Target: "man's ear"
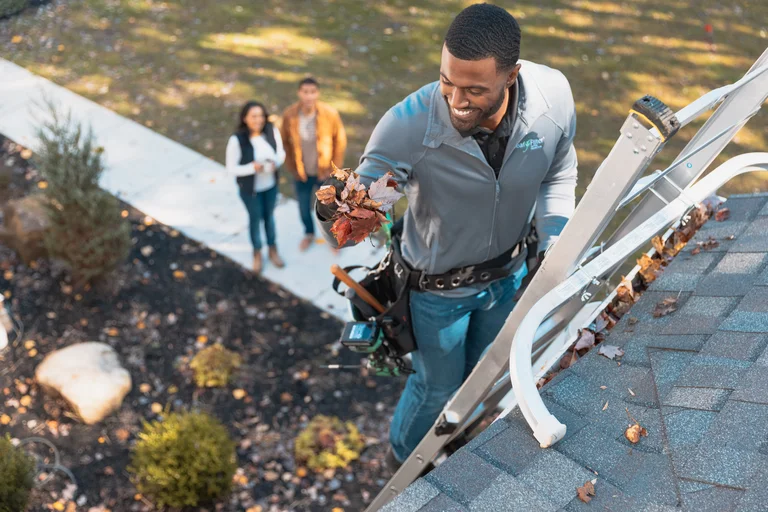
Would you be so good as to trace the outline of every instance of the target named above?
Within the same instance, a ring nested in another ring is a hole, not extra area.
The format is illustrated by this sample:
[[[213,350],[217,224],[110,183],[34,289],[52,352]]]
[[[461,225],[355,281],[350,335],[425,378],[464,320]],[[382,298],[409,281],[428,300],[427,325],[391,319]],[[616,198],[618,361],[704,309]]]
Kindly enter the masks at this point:
[[[519,63],[512,68],[507,77],[506,85],[509,87],[514,84],[521,68],[521,64]]]

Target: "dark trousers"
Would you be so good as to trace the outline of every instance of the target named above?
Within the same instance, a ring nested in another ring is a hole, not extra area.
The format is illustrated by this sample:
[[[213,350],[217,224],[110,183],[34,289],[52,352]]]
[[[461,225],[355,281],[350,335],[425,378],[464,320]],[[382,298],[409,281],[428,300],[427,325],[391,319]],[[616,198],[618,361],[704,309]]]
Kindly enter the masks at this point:
[[[301,218],[305,228],[305,235],[314,235],[315,233],[313,217],[315,196],[314,195],[315,190],[318,185],[318,178],[315,176],[308,176],[306,181],[296,180],[295,184],[297,200],[299,204]]]
[[[260,192],[248,194],[241,189],[240,196],[249,214],[249,231],[252,244],[255,250],[261,250],[262,244],[260,231],[262,222],[263,222],[266,234],[267,244],[271,247],[275,246],[276,240],[276,231],[274,215],[278,194],[278,187],[275,186],[270,189]]]

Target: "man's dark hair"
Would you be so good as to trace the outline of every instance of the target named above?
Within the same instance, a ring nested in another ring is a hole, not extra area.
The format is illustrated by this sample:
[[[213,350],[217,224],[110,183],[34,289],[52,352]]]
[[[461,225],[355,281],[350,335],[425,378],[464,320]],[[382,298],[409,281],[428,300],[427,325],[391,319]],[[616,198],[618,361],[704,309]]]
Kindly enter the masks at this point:
[[[445,43],[449,52],[455,57],[462,60],[476,61],[491,57],[495,58],[498,71],[507,71],[513,68],[517,63],[520,51],[521,32],[517,20],[503,8],[489,4],[476,4],[466,8],[458,14],[451,24],[445,38]]]
[[[299,84],[298,88],[300,89],[302,86],[307,85],[314,85],[314,86],[319,88],[319,84],[317,80],[315,78],[311,77],[307,77],[300,81]]]

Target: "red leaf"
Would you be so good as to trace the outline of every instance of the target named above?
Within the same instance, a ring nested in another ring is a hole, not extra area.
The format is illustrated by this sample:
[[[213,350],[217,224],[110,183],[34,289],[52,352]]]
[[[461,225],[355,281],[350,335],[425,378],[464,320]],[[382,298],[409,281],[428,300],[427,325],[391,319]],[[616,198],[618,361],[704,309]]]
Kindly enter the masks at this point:
[[[581,487],[577,487],[577,495],[578,499],[585,503],[589,503],[591,501],[592,497],[596,495],[594,485],[592,481],[588,481]]]
[[[349,239],[352,232],[352,223],[347,217],[343,216],[337,219],[334,223],[331,229],[331,233],[333,233],[336,239],[339,246],[344,246]]]
[[[362,219],[352,219],[350,223],[351,225],[351,230],[350,237],[357,243],[364,241],[369,236],[381,227],[381,223],[376,215],[372,216],[373,217]]]
[[[730,216],[730,210],[727,208],[722,208],[718,210],[717,210],[715,214],[715,219],[717,222],[721,222],[727,220]]]
[[[348,214],[352,217],[363,219],[367,219],[375,216],[375,212],[364,208],[355,208]]]

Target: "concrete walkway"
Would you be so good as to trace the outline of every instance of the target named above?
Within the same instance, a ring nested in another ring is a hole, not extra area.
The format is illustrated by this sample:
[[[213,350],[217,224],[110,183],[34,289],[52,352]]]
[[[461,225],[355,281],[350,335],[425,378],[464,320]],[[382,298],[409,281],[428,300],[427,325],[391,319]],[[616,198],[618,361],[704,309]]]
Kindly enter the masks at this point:
[[[224,166],[143,126],[5,60],[0,59],[0,133],[33,150],[36,146],[35,129],[46,116],[45,110],[38,107],[43,98],[48,98],[65,111],[69,109],[75,119],[91,125],[104,152],[106,168],[101,184],[103,188],[155,219],[178,230],[246,267],[251,267],[252,251],[247,230],[247,214],[239,198],[234,178],[227,175]],[[264,277],[341,319],[348,318],[346,301],[331,290],[330,266],[335,262],[342,266],[357,264],[373,266],[383,257],[383,249],[364,243],[334,255],[324,243],[319,243],[304,254],[297,249],[303,234],[296,201],[281,196],[276,212],[278,232],[278,246],[287,266],[281,270],[265,264]]]

